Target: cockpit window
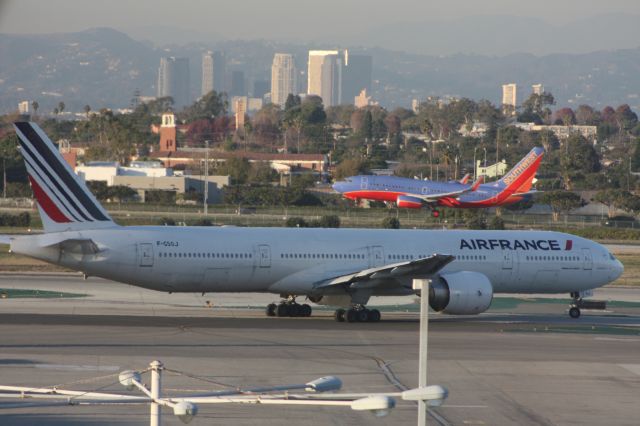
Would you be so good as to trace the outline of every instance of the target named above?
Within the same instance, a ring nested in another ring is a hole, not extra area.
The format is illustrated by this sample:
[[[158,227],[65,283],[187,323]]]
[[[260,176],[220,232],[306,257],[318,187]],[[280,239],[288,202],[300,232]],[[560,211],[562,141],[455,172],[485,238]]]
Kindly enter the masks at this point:
[[[608,254],[610,259],[610,260],[615,261],[616,259],[614,255],[609,252]]]

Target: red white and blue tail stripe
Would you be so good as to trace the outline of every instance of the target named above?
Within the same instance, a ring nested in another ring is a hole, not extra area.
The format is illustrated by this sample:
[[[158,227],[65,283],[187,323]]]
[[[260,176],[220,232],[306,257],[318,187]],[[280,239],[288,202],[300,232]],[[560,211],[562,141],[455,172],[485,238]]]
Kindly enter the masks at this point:
[[[38,205],[45,232],[53,232],[102,228],[116,225],[83,182],[73,171],[63,158],[54,144],[36,123],[29,122],[15,122],[14,126],[19,139],[21,153],[24,158],[32,189]]]

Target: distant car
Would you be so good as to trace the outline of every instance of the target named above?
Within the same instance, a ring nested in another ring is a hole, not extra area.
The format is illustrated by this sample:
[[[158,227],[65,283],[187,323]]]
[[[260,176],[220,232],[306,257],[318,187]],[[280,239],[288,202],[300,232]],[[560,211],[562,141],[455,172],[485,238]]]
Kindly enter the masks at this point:
[[[621,215],[619,216],[615,216],[604,221],[603,221],[602,225],[604,226],[616,228],[640,228],[640,223],[634,217]]]

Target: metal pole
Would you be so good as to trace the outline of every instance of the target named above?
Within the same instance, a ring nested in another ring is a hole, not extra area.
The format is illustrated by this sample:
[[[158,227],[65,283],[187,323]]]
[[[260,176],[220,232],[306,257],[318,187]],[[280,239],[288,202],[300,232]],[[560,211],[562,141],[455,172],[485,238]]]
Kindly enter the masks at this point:
[[[6,198],[6,187],[7,183],[6,176],[6,162],[4,158],[3,159],[3,198]]]
[[[420,290],[420,314],[419,349],[419,366],[418,371],[419,377],[419,387],[423,388],[427,386],[427,360],[428,338],[428,321],[429,299],[429,280],[425,279],[413,279],[413,290]],[[427,403],[422,400],[418,402],[418,426],[426,426],[427,408]]]
[[[208,179],[208,174],[209,152],[209,142],[207,139],[205,142],[206,146],[205,157],[205,171],[204,194],[204,202],[203,200],[204,206],[204,215],[207,216],[208,212],[208,188],[209,184]]]
[[[150,363],[151,371],[151,397],[155,400],[159,399],[161,395],[161,374],[163,367],[162,362],[155,360]],[[160,405],[153,401],[150,405],[150,426],[160,426],[161,420],[161,414]]]

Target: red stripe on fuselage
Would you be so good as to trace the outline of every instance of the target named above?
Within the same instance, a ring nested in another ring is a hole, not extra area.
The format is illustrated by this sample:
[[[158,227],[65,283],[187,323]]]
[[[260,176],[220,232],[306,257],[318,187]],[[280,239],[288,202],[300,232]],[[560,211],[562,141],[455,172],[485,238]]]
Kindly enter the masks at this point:
[[[403,195],[411,195],[403,193],[391,191],[384,191],[362,190],[357,191],[352,191],[343,193],[343,197],[355,200],[363,199],[367,199],[371,200],[380,201],[396,202],[398,196]]]
[[[33,191],[37,201],[42,208],[49,217],[54,221],[58,223],[67,223],[71,222],[59,209],[46,193],[29,174],[29,179]]]

